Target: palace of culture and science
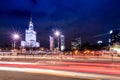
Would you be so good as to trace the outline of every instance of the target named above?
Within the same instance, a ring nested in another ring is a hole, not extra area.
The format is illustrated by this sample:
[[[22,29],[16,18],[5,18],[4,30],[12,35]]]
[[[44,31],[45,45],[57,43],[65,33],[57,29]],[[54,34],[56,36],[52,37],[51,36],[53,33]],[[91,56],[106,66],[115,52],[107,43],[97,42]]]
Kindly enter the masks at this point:
[[[25,30],[25,41],[21,41],[21,47],[24,47],[22,48],[27,47],[35,47],[36,48],[40,46],[39,42],[36,42],[36,32],[34,30],[34,26],[32,20],[32,19],[31,17],[29,24],[29,29]]]

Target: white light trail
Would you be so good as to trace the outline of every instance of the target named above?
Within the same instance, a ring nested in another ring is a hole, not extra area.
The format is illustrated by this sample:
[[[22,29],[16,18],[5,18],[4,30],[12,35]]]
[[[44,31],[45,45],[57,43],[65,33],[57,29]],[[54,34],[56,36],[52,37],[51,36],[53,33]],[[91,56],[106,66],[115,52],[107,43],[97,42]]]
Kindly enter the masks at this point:
[[[45,69],[41,69],[27,68],[20,68],[6,67],[0,67],[0,70],[5,71],[13,71],[22,72],[31,73],[35,74],[33,73],[42,74],[46,74],[60,76],[69,77],[78,78],[93,79],[103,79],[116,80],[120,80],[120,77],[118,76],[107,75],[99,74],[84,73],[79,72],[75,72],[65,71],[55,70]]]

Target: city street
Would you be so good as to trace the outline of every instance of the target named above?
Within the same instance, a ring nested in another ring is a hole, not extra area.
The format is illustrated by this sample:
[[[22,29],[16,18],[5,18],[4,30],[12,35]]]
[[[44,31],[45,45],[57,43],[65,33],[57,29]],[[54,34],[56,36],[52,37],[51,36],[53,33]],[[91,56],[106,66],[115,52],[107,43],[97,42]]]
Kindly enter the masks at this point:
[[[120,64],[119,61],[114,62],[110,60],[111,61],[105,62],[104,61],[100,59],[99,61],[98,59],[98,62],[94,60],[84,61],[84,59],[79,61],[74,60],[76,59],[76,58],[69,60],[69,58],[63,59],[64,60],[60,59],[50,59],[48,56],[48,59],[44,57],[42,60],[42,57],[40,58],[39,59],[32,56],[31,55],[31,59],[30,56],[25,58],[25,57],[23,58],[19,56],[16,58],[10,58],[7,56],[6,55],[6,59],[4,55],[4,59],[2,56],[0,64],[0,70],[7,71],[5,70],[10,71],[16,71],[28,73],[28,72],[31,73],[44,74],[56,76],[56,75],[58,76],[62,76],[74,78],[92,79],[98,79],[105,80],[103,79],[107,80],[105,79],[112,80],[118,80],[120,79],[119,74],[120,76],[120,66],[119,68]],[[12,57],[17,57],[15,56],[9,56]]]
[[[0,0],[0,80],[120,80],[120,0]]]

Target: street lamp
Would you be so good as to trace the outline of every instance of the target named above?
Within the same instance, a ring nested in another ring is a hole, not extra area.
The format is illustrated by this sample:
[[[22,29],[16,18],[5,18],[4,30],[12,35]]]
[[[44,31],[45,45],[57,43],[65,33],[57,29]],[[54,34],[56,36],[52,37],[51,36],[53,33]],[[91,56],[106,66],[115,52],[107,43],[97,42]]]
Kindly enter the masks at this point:
[[[60,32],[59,31],[55,31],[55,36],[59,37],[58,38],[58,51],[59,49],[59,40]]]
[[[13,33],[13,39],[14,41],[13,46],[15,50],[16,44],[16,39],[17,41],[20,37],[19,34],[15,33],[14,35]]]

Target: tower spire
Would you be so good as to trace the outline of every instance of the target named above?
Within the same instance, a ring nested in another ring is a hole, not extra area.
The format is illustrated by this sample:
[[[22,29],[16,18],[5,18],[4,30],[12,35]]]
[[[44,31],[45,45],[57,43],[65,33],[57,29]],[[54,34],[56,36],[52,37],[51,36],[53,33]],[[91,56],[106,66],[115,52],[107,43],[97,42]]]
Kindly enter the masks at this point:
[[[32,23],[32,14],[30,17],[30,23]]]
[[[32,14],[30,17],[30,22],[32,22]]]
[[[33,30],[33,27],[32,16],[30,17],[29,28],[31,30]]]

